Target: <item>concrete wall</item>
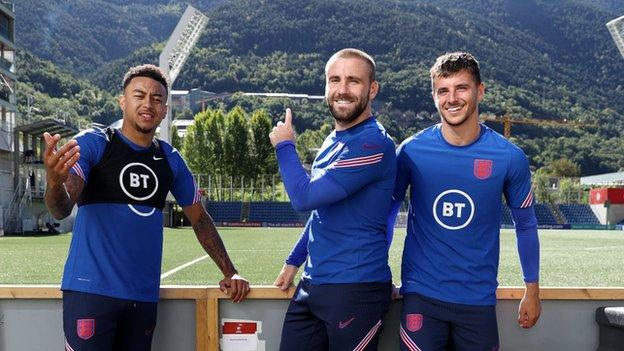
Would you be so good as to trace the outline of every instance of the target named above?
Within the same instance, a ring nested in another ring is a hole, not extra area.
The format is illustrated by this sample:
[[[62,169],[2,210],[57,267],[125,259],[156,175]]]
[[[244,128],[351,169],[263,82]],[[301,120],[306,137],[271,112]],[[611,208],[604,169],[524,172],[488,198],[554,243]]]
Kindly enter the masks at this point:
[[[247,300],[239,304],[230,303],[215,287],[206,289],[195,287],[166,287],[161,290],[162,299],[159,304],[158,323],[154,338],[153,350],[216,350],[219,321],[224,318],[259,320],[263,322],[260,339],[266,341],[266,351],[277,350],[285,311],[289,301],[287,295],[274,288],[255,287]],[[542,289],[543,314],[537,326],[529,330],[519,328],[516,324],[518,300],[522,295],[522,289],[502,288],[499,292],[497,311],[502,350],[556,350],[579,351],[595,350],[598,345],[598,327],[595,321],[595,309],[601,306],[624,306],[624,288],[608,289]],[[45,351],[63,348],[62,317],[59,288],[16,288],[0,286],[0,351],[22,350]],[[398,326],[401,303],[396,300],[384,321],[385,325],[379,350],[398,350],[399,341]],[[197,301],[208,301],[204,305]],[[198,306],[205,306],[205,311]],[[204,325],[206,332],[201,332]]]
[[[5,351],[21,350],[38,351],[63,350],[64,346],[62,319],[62,301],[57,299],[32,299],[4,300],[0,299],[0,350]],[[183,300],[166,300],[159,303],[159,309],[157,326],[154,338],[154,351],[177,350],[195,350],[195,301]]]

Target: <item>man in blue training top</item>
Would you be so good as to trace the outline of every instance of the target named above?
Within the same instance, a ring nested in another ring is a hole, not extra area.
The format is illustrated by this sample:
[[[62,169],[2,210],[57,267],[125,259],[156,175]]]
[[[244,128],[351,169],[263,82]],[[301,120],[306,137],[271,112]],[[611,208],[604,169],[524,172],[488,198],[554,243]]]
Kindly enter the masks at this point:
[[[221,289],[229,293],[235,302],[241,301],[249,290],[249,283],[239,276],[210,217],[204,208],[192,175],[178,151],[164,141],[154,139],[155,130],[165,115],[168,85],[165,74],[152,64],[132,67],[123,78],[123,93],[119,101],[123,116],[122,129],[88,130],[80,133],[56,151],[60,136],[44,133],[46,145],[44,160],[47,176],[45,202],[52,215],[58,219],[67,217],[77,202],[78,209],[61,287],[63,291],[63,320],[66,350],[133,350],[150,350],[155,323],[159,291],[163,238],[163,209],[167,194],[170,190],[189,219],[200,243],[218,266],[225,278],[219,282]]]
[[[541,309],[539,294],[539,244],[528,160],[522,150],[478,121],[478,104],[484,96],[485,88],[481,81],[478,61],[469,53],[457,52],[440,56],[430,70],[434,102],[441,117],[441,123],[424,130],[405,140],[397,150],[397,175],[389,224],[393,223],[408,186],[410,187],[410,203],[407,234],[403,251],[401,292],[404,296],[400,327],[401,350],[445,350],[447,346],[454,350],[487,351],[498,350],[499,342],[495,307],[499,256],[499,244],[501,209],[501,199],[504,194],[515,223],[518,250],[526,284],[525,294],[520,303],[518,321],[521,327],[530,328],[537,322]]]
[[[288,309],[283,326],[280,350],[376,350],[383,317],[389,307],[391,296],[391,274],[388,264],[388,244],[386,240],[386,215],[390,205],[396,170],[395,144],[372,115],[371,103],[380,88],[375,79],[375,63],[369,55],[357,49],[343,49],[332,56],[325,66],[326,80],[325,98],[330,111],[335,120],[335,129],[325,140],[313,163],[310,177],[303,168],[295,150],[291,110],[287,109],[284,123],[279,122],[269,136],[275,148],[282,178],[294,208],[299,211],[313,210],[300,239],[293,249],[274,284],[284,290],[291,286],[299,266],[305,261],[305,270]]]

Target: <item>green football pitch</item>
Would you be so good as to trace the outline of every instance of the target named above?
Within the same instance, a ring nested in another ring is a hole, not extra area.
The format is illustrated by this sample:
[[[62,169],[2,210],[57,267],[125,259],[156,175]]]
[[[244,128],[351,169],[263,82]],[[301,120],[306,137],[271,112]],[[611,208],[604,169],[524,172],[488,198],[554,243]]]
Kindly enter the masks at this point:
[[[624,231],[576,230],[540,230],[541,254],[541,270],[540,285],[546,287],[624,287]],[[57,236],[31,237],[0,237],[0,284],[59,284],[71,237],[71,233]],[[270,285],[281,268],[283,261],[298,238],[301,229],[293,228],[218,228],[232,259],[242,275],[250,280],[252,285]],[[162,270],[162,284],[173,285],[215,285],[222,278],[220,272],[199,245],[192,230],[188,228],[165,230]],[[513,230],[503,230],[501,234],[501,260],[498,280],[501,286],[518,286],[523,285]],[[401,256],[406,229],[397,229],[390,253],[390,261],[395,283],[399,283]]]

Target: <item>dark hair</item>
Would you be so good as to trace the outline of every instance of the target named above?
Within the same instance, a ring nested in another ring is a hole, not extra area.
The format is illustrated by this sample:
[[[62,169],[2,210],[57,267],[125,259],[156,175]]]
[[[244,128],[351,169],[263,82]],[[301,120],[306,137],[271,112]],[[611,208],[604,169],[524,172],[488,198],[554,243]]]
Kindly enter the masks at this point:
[[[466,71],[471,74],[474,80],[477,85],[481,84],[481,80],[479,63],[474,56],[466,52],[453,52],[451,53],[447,53],[437,58],[436,61],[430,70],[430,77],[432,86],[435,78],[452,76],[462,71]]]
[[[329,67],[334,61],[340,58],[358,58],[364,61],[368,66],[370,71],[369,76],[370,82],[375,81],[375,73],[376,65],[372,57],[363,51],[358,49],[350,48],[345,48],[333,54],[327,62],[325,67],[325,71],[326,75]]]
[[[125,74],[122,81],[122,89],[124,90],[129,84],[132,79],[136,77],[147,77],[155,80],[161,83],[165,88],[168,93],[169,84],[166,75],[163,70],[156,66],[152,64],[144,64],[136,66],[130,68]]]

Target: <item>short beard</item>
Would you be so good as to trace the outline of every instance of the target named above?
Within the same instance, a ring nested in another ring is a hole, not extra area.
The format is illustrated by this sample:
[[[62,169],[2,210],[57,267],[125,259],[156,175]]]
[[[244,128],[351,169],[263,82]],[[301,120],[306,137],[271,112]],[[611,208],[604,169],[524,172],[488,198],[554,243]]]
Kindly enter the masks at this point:
[[[346,116],[340,116],[334,109],[331,102],[332,98],[326,98],[326,102],[329,108],[330,112],[336,121],[340,125],[347,125],[357,119],[366,109],[369,101],[368,96],[363,99],[359,100],[356,104],[354,109],[352,113]]]

